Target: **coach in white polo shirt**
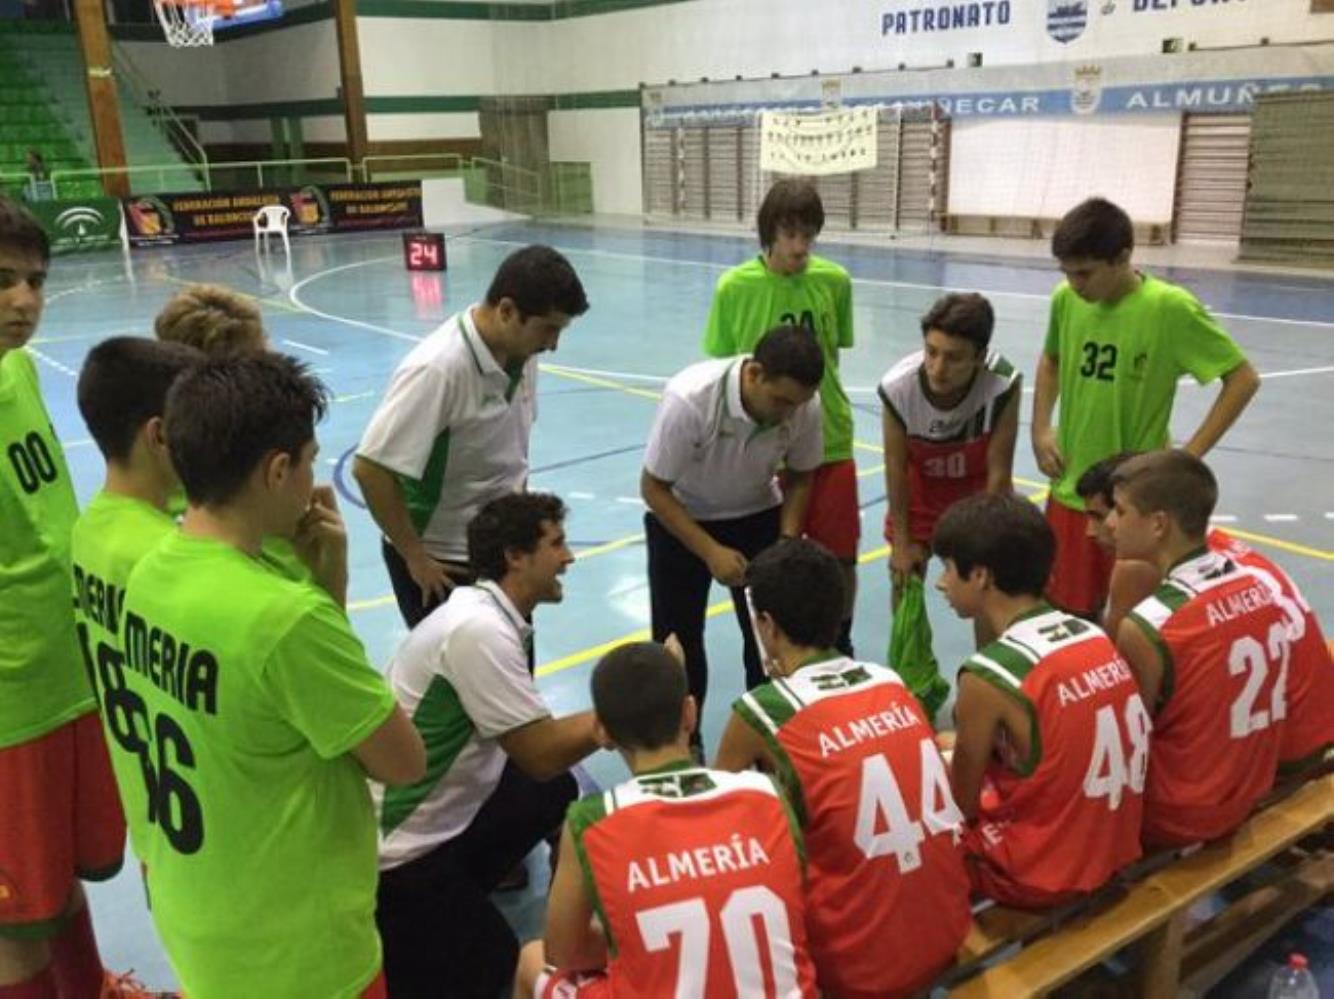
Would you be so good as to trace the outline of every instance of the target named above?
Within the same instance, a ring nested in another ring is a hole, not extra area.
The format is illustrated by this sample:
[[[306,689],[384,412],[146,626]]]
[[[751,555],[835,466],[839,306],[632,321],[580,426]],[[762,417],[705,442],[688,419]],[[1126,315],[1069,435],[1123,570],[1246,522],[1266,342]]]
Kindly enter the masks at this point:
[[[538,605],[562,600],[561,576],[574,560],[566,541],[563,503],[551,494],[523,492],[488,501],[468,527],[469,552],[480,581],[464,587],[403,640],[387,672],[395,696],[427,745],[427,775],[411,786],[376,790],[381,836],[377,920],[384,946],[384,968],[389,994],[397,999],[455,996],[494,999],[511,977],[518,954],[518,939],[488,897],[505,873],[562,823],[567,806],[577,797],[577,782],[568,769],[598,747],[591,711],[554,718],[527,668],[532,616]]]
[[[690,691],[702,708],[707,686],[704,628],[708,590],[713,579],[730,588],[743,639],[747,687],[762,683],[764,676],[742,589],[748,560],[784,535],[799,535],[810,493],[811,474],[823,461],[822,421],[817,389],[825,369],[821,349],[808,329],[782,325],[768,331],[757,343],[754,354],[694,364],[668,381],[652,427],[641,478],[641,494],[650,511],[645,516],[653,639],[660,642],[675,632],[684,649]],[[786,493],[781,492],[775,477],[781,464],[788,472]]]
[[[398,366],[357,450],[353,471],[371,513],[384,535],[383,554],[402,616],[411,628],[444,600],[453,586],[473,579],[467,558],[466,525],[486,501],[526,487],[530,431],[536,416],[536,354],[556,348],[560,332],[589,307],[583,288],[569,261],[550,247],[535,245],[514,252],[502,262],[483,301],[454,316],[410,352]]]

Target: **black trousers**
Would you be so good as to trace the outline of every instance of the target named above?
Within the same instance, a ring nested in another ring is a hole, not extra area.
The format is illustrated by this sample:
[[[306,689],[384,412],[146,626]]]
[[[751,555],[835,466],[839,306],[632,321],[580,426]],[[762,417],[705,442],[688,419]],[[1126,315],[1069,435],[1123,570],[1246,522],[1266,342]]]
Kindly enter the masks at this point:
[[[568,805],[579,795],[576,780],[570,773],[544,783],[532,779],[509,761],[498,786],[463,833],[424,856],[380,874],[376,918],[384,949],[384,970],[390,999],[497,998],[513,977],[519,949],[518,941],[501,912],[487,898],[501,879],[543,839],[560,828]]]
[[[690,692],[702,709],[707,689],[707,660],[704,641],[705,615],[712,577],[707,566],[669,532],[651,512],[645,518],[653,640],[662,641],[675,632],[684,649]],[[777,507],[736,519],[699,522],[699,526],[718,542],[736,550],[750,560],[779,539],[781,507]],[[766,681],[742,588],[730,588],[734,610],[743,637],[743,659],[747,690]]]
[[[413,579],[402,556],[387,539],[382,538],[382,554],[400,612],[409,629],[414,627],[448,598],[448,592],[442,600],[432,596],[427,604],[423,605],[421,589]],[[476,581],[473,574],[460,571],[461,567],[451,565],[446,567],[450,578],[456,584],[468,585]]]

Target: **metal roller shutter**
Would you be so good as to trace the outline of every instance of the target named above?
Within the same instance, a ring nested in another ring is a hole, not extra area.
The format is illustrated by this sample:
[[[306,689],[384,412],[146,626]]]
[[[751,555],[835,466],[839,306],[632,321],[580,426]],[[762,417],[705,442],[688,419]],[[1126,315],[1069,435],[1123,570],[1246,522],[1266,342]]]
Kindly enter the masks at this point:
[[[1240,238],[1247,186],[1251,121],[1251,114],[1186,114],[1182,122],[1182,139],[1175,200],[1174,241],[1181,243],[1234,243]]]

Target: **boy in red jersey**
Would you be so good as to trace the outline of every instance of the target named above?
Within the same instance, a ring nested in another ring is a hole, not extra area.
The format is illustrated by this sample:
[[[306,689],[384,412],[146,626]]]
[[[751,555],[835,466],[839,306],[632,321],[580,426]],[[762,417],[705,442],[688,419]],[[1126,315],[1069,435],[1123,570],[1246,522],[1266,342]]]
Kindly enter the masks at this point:
[[[1043,516],[1031,503],[1013,496],[979,495],[955,503],[937,525],[932,545],[946,565],[938,587],[961,617],[985,615],[998,638],[965,661],[959,672],[952,776],[956,801],[970,823],[964,840],[975,890],[1005,904],[1025,908],[1048,908],[1097,889],[1140,854],[1139,838],[1151,723],[1130,669],[1098,626],[1051,607],[1042,597],[1053,557],[1054,537]]]
[[[756,630],[772,680],[736,700],[715,766],[740,772],[756,764],[780,776],[804,830],[809,868],[807,923],[818,980],[825,993],[851,999],[913,995],[949,967],[970,925],[969,884],[958,845],[963,821],[950,790],[948,770],[917,700],[891,669],[846,658],[833,649],[842,601],[839,566],[833,555],[814,542],[793,540],[771,547],[749,564],[748,580]]]
[[[768,777],[756,773],[732,774],[693,765],[689,746],[697,714],[681,664],[659,644],[640,643],[617,647],[600,661],[591,677],[594,708],[604,744],[619,749],[635,777],[611,790],[584,798],[570,807],[549,898],[545,941],[527,944],[520,956],[515,995],[524,997],[707,995],[711,997],[813,997],[818,995],[806,938],[801,837],[789,808]]]
[[[884,535],[894,545],[889,563],[896,589],[911,571],[923,576],[930,553],[930,539],[937,520],[952,503],[975,492],[1010,492],[1022,379],[1012,364],[990,347],[995,315],[989,301],[980,294],[951,293],[939,299],[921,319],[923,348],[899,360],[883,376],[878,390],[883,406],[883,436],[888,509]]]
[[[1211,528],[1206,538],[1207,547],[1254,571],[1270,588],[1287,616],[1292,639],[1292,651],[1287,681],[1287,716],[1283,723],[1279,760],[1283,771],[1301,771],[1334,742],[1334,698],[1327,695],[1334,683],[1334,660],[1316,615],[1294,580],[1276,563],[1220,528]],[[1118,559],[1113,567],[1104,626],[1110,635],[1117,635],[1121,620],[1141,601],[1152,595],[1163,579],[1155,563],[1136,559]],[[1104,547],[1113,551],[1115,546],[1105,522],[1114,501],[1112,479],[1117,469],[1133,455],[1125,454],[1099,462],[1082,475],[1077,486],[1088,513],[1090,534]]]
[[[1117,644],[1135,672],[1145,700],[1155,715],[1153,761],[1145,791],[1144,841],[1153,846],[1170,846],[1223,836],[1238,826],[1273,783],[1288,706],[1287,687],[1293,640],[1287,617],[1271,586],[1251,568],[1206,546],[1206,531],[1217,497],[1217,482],[1205,463],[1183,449],[1142,454],[1127,461],[1113,475],[1114,506],[1107,518],[1119,558],[1153,561],[1164,579],[1155,593],[1139,603],[1119,628]]]

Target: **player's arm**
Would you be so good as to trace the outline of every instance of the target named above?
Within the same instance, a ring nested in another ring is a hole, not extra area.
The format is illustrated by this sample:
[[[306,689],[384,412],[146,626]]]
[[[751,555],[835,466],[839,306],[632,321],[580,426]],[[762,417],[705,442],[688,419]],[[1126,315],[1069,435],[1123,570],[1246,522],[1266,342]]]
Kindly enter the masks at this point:
[[[718,543],[696,522],[671,490],[672,483],[658,478],[645,470],[641,474],[641,496],[648,508],[668,532],[707,565],[714,578],[728,586],[739,586],[744,584],[747,561],[741,553]]]
[[[1259,375],[1249,361],[1244,361],[1222,376],[1222,386],[1218,395],[1203,421],[1185,445],[1185,449],[1200,459],[1220,440],[1248,405],[1260,387]]]
[[[427,760],[425,746],[420,734],[400,705],[396,704],[387,719],[368,737],[352,749],[353,754],[371,779],[390,786],[411,785],[425,776]]]
[[[589,711],[558,718],[547,717],[533,721],[498,736],[498,741],[509,758],[528,776],[537,781],[550,780],[566,772],[575,764],[600,747],[595,734],[593,712]]]
[[[441,599],[453,586],[442,565],[429,554],[411,520],[401,483],[394,472],[359,454],[354,457],[353,473],[371,514],[377,525],[403,558],[413,579],[422,590],[424,606],[431,595]]]
[[[956,732],[951,763],[951,783],[955,800],[967,821],[976,818],[985,774],[1002,724],[1006,706],[1004,695],[987,682],[969,672],[961,671],[957,679],[957,698],[955,710]]]
[[[574,844],[575,836],[567,821],[561,836],[558,860],[550,885],[544,940],[546,959],[549,964],[564,970],[592,971],[605,967],[607,962],[606,942],[600,926],[593,917],[592,903],[588,896]]]
[[[1040,470],[1050,478],[1058,478],[1064,470],[1064,457],[1061,452],[1052,423],[1052,418],[1059,393],[1059,356],[1044,350],[1040,356],[1036,371],[1031,435],[1035,458]]]
[[[1154,592],[1161,580],[1161,572],[1151,563],[1137,559],[1118,559],[1114,564],[1110,578],[1108,602],[1102,628],[1116,641],[1122,623],[1133,608]]]
[[[784,488],[784,495],[780,515],[780,536],[786,538],[796,538],[801,536],[810,499],[814,476],[814,470],[797,471],[789,469]]]
[[[790,538],[801,537],[812,491],[815,471],[821,466],[824,454],[822,405],[818,394],[798,409],[792,418],[794,434],[784,457],[787,470],[787,477],[780,514],[780,536]]]
[[[910,499],[908,442],[905,427],[891,408],[885,404],[882,410],[882,440],[885,463],[885,480],[894,540],[889,562],[892,579],[896,588],[902,588],[910,573],[919,571],[926,558],[925,547],[911,539],[909,512]]]
[[[726,725],[713,766],[720,770],[738,772],[750,769],[756,765],[768,772],[775,770],[772,755],[764,740],[737,712],[733,710]]]
[[[997,418],[986,454],[987,472],[987,492],[995,494],[1010,494],[1013,490],[1012,472],[1018,434],[1020,401],[1022,397],[1022,379],[1016,378]]]
[[[1165,666],[1160,652],[1134,618],[1128,617],[1122,621],[1116,634],[1116,646],[1126,660],[1136,678],[1142,700],[1152,716],[1158,713]]]

